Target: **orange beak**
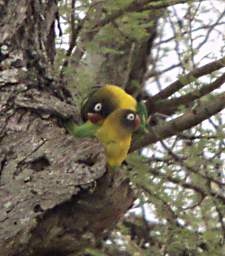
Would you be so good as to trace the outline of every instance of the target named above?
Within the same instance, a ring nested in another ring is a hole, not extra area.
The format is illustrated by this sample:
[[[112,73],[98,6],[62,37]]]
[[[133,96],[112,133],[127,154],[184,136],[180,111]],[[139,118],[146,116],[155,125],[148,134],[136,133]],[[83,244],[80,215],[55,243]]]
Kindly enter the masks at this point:
[[[87,119],[91,122],[95,124],[96,124],[103,120],[103,118],[100,114],[94,113],[88,113],[87,115]]]

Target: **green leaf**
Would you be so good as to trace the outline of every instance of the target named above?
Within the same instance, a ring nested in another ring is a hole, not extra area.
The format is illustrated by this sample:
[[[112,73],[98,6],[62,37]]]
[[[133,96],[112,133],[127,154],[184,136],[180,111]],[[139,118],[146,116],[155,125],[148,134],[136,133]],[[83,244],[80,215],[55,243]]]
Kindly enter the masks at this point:
[[[91,256],[106,256],[106,254],[96,249],[92,248],[87,248],[85,249],[85,253],[86,253]]]
[[[148,128],[148,112],[145,104],[143,103],[145,102],[138,102],[137,107],[137,111],[140,117],[141,121],[141,123],[140,130],[144,132],[145,133],[149,132],[148,131],[147,126]]]

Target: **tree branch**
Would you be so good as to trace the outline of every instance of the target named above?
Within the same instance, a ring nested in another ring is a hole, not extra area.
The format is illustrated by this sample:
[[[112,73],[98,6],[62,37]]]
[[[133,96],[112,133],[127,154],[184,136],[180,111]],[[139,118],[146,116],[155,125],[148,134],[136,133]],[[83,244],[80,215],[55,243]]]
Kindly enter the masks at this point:
[[[209,24],[201,26],[196,28],[191,31],[193,34],[193,32],[197,32],[201,30],[210,29],[211,27],[211,26],[215,28],[216,26],[225,25],[225,22],[218,22],[217,24],[217,21],[215,22],[214,23],[209,25]],[[172,36],[166,39],[162,40],[161,40],[153,45],[156,47],[158,47],[158,46],[169,42],[176,39],[176,37],[174,36]],[[187,34],[189,32],[187,31],[183,31],[181,34],[181,36],[183,36]]]
[[[206,197],[210,195],[213,197],[218,198],[221,202],[225,203],[225,197],[212,191],[207,191],[199,186],[196,185],[189,182],[185,182],[182,180],[178,178],[169,176],[170,175],[165,175],[155,170],[151,169],[150,172],[154,175],[159,176],[157,177],[161,177],[166,181],[171,182],[180,186],[184,188],[185,189],[190,189],[194,191],[204,197]],[[146,189],[143,185],[142,187],[144,190],[144,188]]]
[[[211,73],[215,71],[224,67],[225,67],[225,57],[207,64],[201,67],[195,69],[187,74],[183,76],[180,76],[180,78],[158,93],[150,98],[149,101],[153,102],[158,100],[166,98],[170,96],[182,88],[186,85],[194,81],[198,78]]]
[[[173,99],[158,101],[155,103],[153,103],[153,108],[149,107],[148,109],[149,113],[154,113],[156,112],[164,114],[169,115],[173,114],[182,105],[187,105],[193,101],[202,97],[208,94],[219,87],[224,84],[225,80],[225,74],[223,74],[213,82],[207,85],[203,86],[199,89],[197,89],[180,97],[173,98]]]
[[[148,10],[152,10],[161,9],[174,5],[183,3],[187,3],[187,0],[179,0],[161,1],[156,0],[156,1],[151,2],[148,0],[141,0],[137,1],[134,1],[130,4],[126,6],[122,9],[122,8],[101,20],[96,24],[94,28],[99,28],[104,26],[115,20],[121,16],[128,12],[134,12]]]
[[[142,148],[158,141],[172,136],[176,134],[192,127],[198,124],[219,112],[225,107],[225,91],[219,95],[217,97],[214,101],[211,99],[207,101],[201,101],[197,108],[194,108],[186,112],[181,116],[177,118],[162,124],[160,124],[149,130],[149,133],[139,138],[134,139],[134,142],[131,148],[131,152],[132,151]]]

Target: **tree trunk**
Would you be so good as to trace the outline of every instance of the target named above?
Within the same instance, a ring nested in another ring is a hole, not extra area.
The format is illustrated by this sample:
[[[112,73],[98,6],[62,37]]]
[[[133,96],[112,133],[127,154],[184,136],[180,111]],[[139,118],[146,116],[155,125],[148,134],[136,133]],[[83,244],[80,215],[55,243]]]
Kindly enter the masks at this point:
[[[129,181],[122,172],[111,173],[105,169],[105,157],[101,145],[95,140],[86,139],[82,140],[76,139],[67,134],[61,124],[61,120],[72,117],[75,121],[79,119],[78,108],[72,104],[68,92],[52,78],[51,64],[55,50],[52,38],[54,37],[54,24],[57,13],[57,1],[43,1],[10,0],[0,4],[0,43],[1,47],[0,58],[0,189],[0,247],[1,255],[7,256],[16,255],[77,255],[87,245],[94,244],[96,239],[103,237],[108,233],[132,204],[135,196],[129,186]]]

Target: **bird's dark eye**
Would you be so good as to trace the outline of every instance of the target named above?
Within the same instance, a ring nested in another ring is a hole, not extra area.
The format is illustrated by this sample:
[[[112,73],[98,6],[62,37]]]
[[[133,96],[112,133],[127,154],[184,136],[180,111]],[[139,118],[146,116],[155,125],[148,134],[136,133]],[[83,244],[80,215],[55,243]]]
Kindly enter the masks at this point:
[[[99,112],[102,110],[102,103],[97,103],[96,105],[95,103],[94,110],[94,111]]]
[[[127,115],[126,118],[127,120],[131,121],[135,120],[135,114],[131,113]]]

